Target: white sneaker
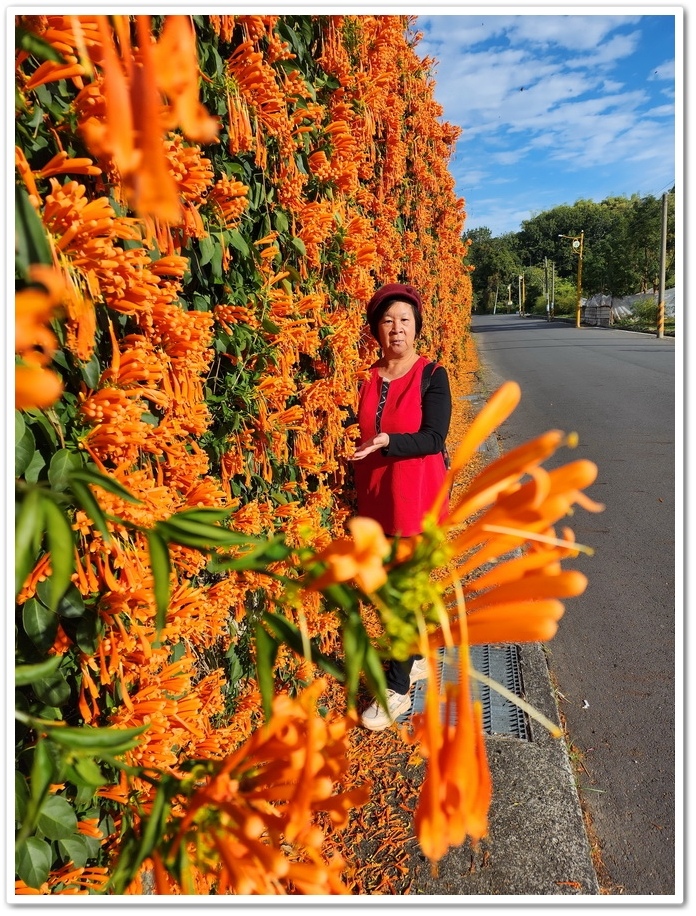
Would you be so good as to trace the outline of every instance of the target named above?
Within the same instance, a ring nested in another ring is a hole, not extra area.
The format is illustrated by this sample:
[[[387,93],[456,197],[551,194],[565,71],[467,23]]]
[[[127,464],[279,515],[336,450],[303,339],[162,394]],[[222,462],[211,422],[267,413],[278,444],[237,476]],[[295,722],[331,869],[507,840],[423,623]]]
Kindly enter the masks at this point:
[[[427,678],[429,673],[428,662],[426,658],[421,658],[419,659],[415,659],[412,666],[410,674],[410,682],[412,686],[416,682]]]
[[[375,700],[362,714],[361,719],[363,726],[372,731],[381,731],[392,725],[399,715],[408,711],[411,705],[411,694],[402,695],[389,688],[386,692],[387,706],[386,710]]]

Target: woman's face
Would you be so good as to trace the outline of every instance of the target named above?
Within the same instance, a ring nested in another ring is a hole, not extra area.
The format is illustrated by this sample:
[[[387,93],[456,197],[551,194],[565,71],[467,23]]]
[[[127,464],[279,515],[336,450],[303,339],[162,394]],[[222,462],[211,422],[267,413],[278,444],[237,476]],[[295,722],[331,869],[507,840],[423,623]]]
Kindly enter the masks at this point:
[[[416,337],[416,323],[412,305],[407,302],[397,300],[390,304],[378,324],[378,332],[379,342],[384,354],[393,358],[407,356],[413,351]]]

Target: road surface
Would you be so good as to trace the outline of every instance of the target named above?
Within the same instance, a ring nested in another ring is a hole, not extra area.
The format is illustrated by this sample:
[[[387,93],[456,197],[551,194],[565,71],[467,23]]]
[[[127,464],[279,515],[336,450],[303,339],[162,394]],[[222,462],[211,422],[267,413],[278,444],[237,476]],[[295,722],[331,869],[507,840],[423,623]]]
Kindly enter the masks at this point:
[[[579,792],[600,844],[603,864],[615,895],[673,895],[681,890],[681,836],[675,847],[675,789],[681,815],[681,773],[675,778],[675,763],[681,765],[680,746],[675,748],[675,721],[681,738],[681,607],[675,607],[675,533],[675,340],[610,328],[577,328],[571,323],[505,314],[472,316],[472,332],[483,370],[484,383],[489,394],[506,379],[516,380],[522,388],[522,402],[499,432],[502,452],[551,428],[579,433],[579,445],[573,452],[563,448],[547,466],[552,467],[584,456],[598,464],[599,474],[587,494],[607,507],[601,515],[578,509],[569,522],[579,542],[595,548],[594,557],[580,556],[571,563],[590,578],[584,595],[569,600],[557,636],[548,644],[551,674],[560,692],[559,707],[566,720],[571,746],[579,752]],[[680,652],[675,670],[675,641]]]

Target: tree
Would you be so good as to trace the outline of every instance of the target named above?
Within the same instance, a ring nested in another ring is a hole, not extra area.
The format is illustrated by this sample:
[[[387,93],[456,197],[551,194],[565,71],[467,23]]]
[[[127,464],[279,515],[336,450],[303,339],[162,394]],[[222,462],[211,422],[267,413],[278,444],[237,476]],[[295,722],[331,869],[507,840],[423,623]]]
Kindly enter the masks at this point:
[[[661,201],[651,196],[641,198],[634,194],[631,198],[611,197],[599,203],[589,200],[579,200],[573,205],[563,205],[541,213],[524,222],[514,244],[509,246],[526,267],[539,266],[547,256],[554,262],[557,278],[577,282],[577,257],[568,239],[584,234],[582,291],[585,296],[601,293],[620,297],[657,287],[661,252]],[[674,189],[670,195],[667,243],[667,285],[674,284]]]
[[[473,265],[472,282],[475,307],[480,311],[493,311],[496,305],[501,306],[501,296],[507,294],[507,285],[513,282],[522,271],[521,263],[514,249],[514,238],[512,234],[494,239],[489,228],[474,229],[464,237],[470,244],[464,264]]]

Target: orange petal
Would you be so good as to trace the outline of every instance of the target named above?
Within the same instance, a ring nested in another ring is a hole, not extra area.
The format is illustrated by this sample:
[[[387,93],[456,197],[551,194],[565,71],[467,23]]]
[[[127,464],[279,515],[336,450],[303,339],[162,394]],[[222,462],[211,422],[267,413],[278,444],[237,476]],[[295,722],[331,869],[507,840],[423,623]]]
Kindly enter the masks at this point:
[[[197,56],[195,32],[189,16],[174,15],[166,17],[164,27],[153,53],[159,88],[167,95],[174,107],[176,119],[186,137],[199,143],[209,144],[217,140],[219,124],[199,101],[199,70]]]
[[[57,374],[49,369],[33,366],[15,366],[15,409],[28,410],[34,408],[46,408],[55,403],[61,396],[63,389],[63,383]]]
[[[430,514],[437,518],[459,471],[465,466],[476,450],[495,429],[510,416],[519,403],[521,395],[520,385],[513,381],[507,381],[495,392],[474,419],[463,439],[451,459],[451,465],[444,482],[430,510]]]
[[[470,615],[483,608],[490,608],[516,601],[574,597],[583,593],[587,585],[587,576],[576,570],[568,570],[555,575],[548,575],[543,572],[538,572],[486,591],[485,593],[470,597],[466,601],[467,611]]]

